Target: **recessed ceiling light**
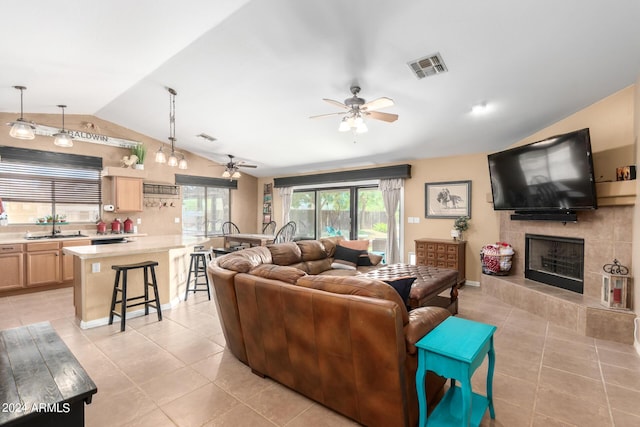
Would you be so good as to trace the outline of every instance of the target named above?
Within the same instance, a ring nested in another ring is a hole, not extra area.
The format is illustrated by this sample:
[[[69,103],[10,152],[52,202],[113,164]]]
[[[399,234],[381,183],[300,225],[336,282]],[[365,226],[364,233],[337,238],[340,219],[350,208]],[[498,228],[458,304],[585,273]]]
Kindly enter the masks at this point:
[[[489,107],[487,103],[483,102],[484,103],[477,104],[473,106],[472,105],[471,112],[474,114],[483,114],[489,111]]]

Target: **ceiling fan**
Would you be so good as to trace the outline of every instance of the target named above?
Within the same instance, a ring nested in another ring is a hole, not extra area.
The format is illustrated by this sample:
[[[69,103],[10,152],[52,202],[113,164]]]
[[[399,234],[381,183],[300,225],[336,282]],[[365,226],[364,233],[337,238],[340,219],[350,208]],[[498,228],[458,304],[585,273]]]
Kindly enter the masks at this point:
[[[239,168],[243,167],[250,168],[257,168],[257,165],[248,164],[244,161],[234,161],[235,156],[228,154],[229,160],[227,163],[219,163],[226,167],[222,175],[223,178],[236,179],[240,178],[243,175],[239,172]]]
[[[354,85],[349,88],[353,96],[349,98],[345,99],[344,103],[330,99],[323,98],[324,101],[345,110],[340,112],[324,114],[312,116],[309,118],[317,118],[335,115],[344,115],[339,126],[339,131],[343,132],[352,130],[357,133],[367,132],[367,127],[364,121],[365,117],[388,122],[393,122],[398,119],[398,115],[376,111],[383,108],[389,107],[394,105],[394,101],[387,97],[380,97],[367,103],[363,98],[357,97],[361,89],[358,85]]]

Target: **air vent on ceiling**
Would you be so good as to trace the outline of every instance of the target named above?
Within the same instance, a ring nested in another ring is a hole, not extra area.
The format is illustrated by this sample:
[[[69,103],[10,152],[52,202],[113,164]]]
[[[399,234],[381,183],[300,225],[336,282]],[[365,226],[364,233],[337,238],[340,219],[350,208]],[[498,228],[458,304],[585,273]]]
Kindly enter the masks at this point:
[[[216,141],[216,138],[209,135],[205,133],[201,133],[197,135],[196,136],[204,139],[208,141],[212,142]]]
[[[447,68],[439,53],[435,53],[416,60],[412,61],[408,63],[409,66],[415,74],[418,79],[421,79],[430,76],[439,74],[447,71]]]

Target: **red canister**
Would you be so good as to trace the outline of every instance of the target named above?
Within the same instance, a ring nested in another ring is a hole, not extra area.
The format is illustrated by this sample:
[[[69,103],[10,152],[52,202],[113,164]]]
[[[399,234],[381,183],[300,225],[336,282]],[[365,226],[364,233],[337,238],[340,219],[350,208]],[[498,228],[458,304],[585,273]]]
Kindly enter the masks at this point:
[[[111,222],[111,233],[115,234],[119,234],[122,233],[122,225],[121,221],[117,218]]]
[[[107,232],[107,225],[101,218],[97,223],[97,234],[106,234]]]
[[[123,226],[124,224],[124,233],[132,233],[134,232],[134,228],[133,221],[129,218],[128,218],[124,221]]]

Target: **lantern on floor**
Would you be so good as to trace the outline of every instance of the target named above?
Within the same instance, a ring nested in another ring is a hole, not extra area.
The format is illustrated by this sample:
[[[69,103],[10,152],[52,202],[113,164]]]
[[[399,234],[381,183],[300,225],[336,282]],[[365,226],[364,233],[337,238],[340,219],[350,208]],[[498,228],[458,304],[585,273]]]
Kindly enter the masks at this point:
[[[602,286],[601,299],[601,304],[610,308],[628,308],[628,281],[630,277],[628,274],[629,270],[628,268],[620,264],[618,260],[615,258],[612,264],[607,264],[603,266]]]

